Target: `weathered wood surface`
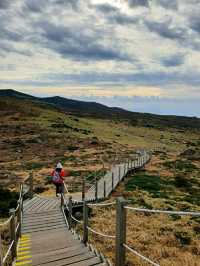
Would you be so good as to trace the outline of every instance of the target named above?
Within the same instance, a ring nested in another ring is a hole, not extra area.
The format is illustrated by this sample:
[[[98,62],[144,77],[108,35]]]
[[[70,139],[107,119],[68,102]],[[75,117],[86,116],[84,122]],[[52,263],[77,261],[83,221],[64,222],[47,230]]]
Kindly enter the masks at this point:
[[[24,210],[22,218],[22,237],[19,242],[17,259],[14,265],[32,265],[61,266],[68,265],[79,266],[100,265],[104,265],[99,258],[74,236],[71,231],[68,230],[63,214],[60,207],[60,199],[44,198],[36,196],[30,200],[26,201],[24,205]]]
[[[97,190],[96,192],[96,187],[95,185],[90,188],[85,194],[85,198],[87,201],[91,201],[97,199],[99,200],[109,196],[112,192],[123,179],[127,174],[129,171],[143,167],[150,159],[150,154],[145,151],[140,151],[140,155],[137,159],[133,160],[130,160],[125,163],[117,164],[112,167],[110,171],[107,171],[106,175],[97,182]],[[82,200],[81,195],[75,195],[77,196],[73,196],[73,201],[75,201],[79,202]]]

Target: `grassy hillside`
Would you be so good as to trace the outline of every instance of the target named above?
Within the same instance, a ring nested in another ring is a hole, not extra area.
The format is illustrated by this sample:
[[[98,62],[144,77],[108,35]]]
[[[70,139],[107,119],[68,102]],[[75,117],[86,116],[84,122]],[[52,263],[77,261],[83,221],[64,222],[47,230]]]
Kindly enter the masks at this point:
[[[113,107],[113,108],[94,102],[87,102],[74,100],[61,97],[57,96],[44,98],[35,97],[22,93],[18,92],[14,90],[0,90],[0,97],[11,97],[21,99],[28,99],[35,102],[39,102],[47,104],[55,107],[65,112],[74,114],[80,117],[86,117],[104,119],[108,119],[108,117],[118,122],[121,121],[127,121],[130,125],[137,126],[141,126],[147,128],[155,128],[160,129],[164,128],[171,127],[182,130],[189,129],[200,129],[200,119],[195,117],[190,117],[163,115],[159,115],[144,113],[140,113],[128,111],[120,108]]]
[[[13,206],[19,184],[32,171],[34,175],[35,192],[50,195],[54,194],[54,188],[49,180],[49,176],[52,169],[59,160],[64,164],[64,168],[70,170],[70,176],[65,179],[71,192],[80,191],[82,177],[86,178],[88,188],[95,175],[102,176],[106,168],[110,167],[112,163],[122,160],[141,147],[148,149],[155,148],[152,160],[145,170],[134,174],[130,174],[112,195],[111,201],[117,196],[122,195],[130,201],[132,205],[148,208],[159,208],[173,210],[200,210],[200,178],[199,174],[200,162],[200,139],[198,129],[163,126],[150,127],[146,125],[141,126],[126,119],[117,119],[112,117],[108,119],[89,116],[80,116],[61,110],[54,106],[45,104],[26,97],[9,97],[3,96],[0,100],[0,188],[0,198],[4,199],[5,189],[9,188],[11,201],[5,206],[5,199],[1,201],[0,209],[4,209],[2,217],[6,215],[5,209]],[[182,265],[195,266],[199,264],[200,244],[200,222],[198,218],[158,215],[147,215],[132,213],[128,213],[128,242],[139,251],[156,261],[165,266]],[[110,225],[112,220],[115,225],[115,209],[102,210],[93,211],[91,225],[100,231],[110,234],[114,232]],[[100,238],[94,238],[91,234],[90,239],[112,259],[114,242],[105,242]],[[131,255],[128,259],[128,265],[147,265]]]

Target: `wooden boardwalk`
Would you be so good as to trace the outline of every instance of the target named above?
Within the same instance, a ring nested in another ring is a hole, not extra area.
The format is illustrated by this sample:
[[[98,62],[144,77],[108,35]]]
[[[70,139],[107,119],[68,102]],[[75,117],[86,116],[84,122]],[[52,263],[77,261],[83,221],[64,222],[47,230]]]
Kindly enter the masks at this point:
[[[61,209],[61,199],[57,198],[45,198],[36,195],[32,198],[23,202],[22,222],[18,222],[21,227],[21,237],[19,238],[17,250],[17,257],[15,263],[16,266],[32,265],[35,266],[39,265],[48,266],[63,266],[67,265],[78,266],[103,265],[109,265],[107,260],[103,259],[81,242],[69,229],[63,207]],[[91,188],[86,194],[86,201],[90,201],[104,199],[109,196],[119,183],[126,175],[128,171],[143,167],[150,159],[150,155],[144,151],[140,155],[137,159],[121,164],[115,165],[111,170],[107,172],[105,176],[96,182],[96,186]],[[73,199],[75,202],[82,202],[80,197]],[[20,213],[21,207],[19,208],[18,218]],[[19,231],[19,227],[15,230]]]
[[[106,265],[92,252],[69,231],[63,214],[60,207],[60,199],[43,198],[37,196],[32,199],[24,203],[24,210],[22,219],[22,236],[19,241],[17,252],[17,258],[15,265],[29,265],[61,266],[67,265],[78,266],[101,265]]]

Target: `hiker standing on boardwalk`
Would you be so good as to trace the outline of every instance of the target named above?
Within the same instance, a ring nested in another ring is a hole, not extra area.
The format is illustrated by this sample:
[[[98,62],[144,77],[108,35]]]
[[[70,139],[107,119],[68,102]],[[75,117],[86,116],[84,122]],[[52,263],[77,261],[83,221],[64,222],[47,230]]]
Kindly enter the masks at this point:
[[[59,194],[60,193],[64,193],[64,176],[66,176],[64,171],[63,168],[62,164],[59,162],[56,167],[53,171],[51,175],[52,176],[52,180],[54,184],[56,187],[56,195],[58,198]]]

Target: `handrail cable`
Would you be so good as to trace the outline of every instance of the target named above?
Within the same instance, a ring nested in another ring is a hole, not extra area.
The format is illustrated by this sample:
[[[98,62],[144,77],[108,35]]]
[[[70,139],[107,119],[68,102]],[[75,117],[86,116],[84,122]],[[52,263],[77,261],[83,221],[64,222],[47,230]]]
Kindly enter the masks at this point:
[[[126,244],[123,244],[123,246],[131,252],[133,253],[142,259],[146,261],[155,266],[161,266],[159,264],[155,263],[146,257],[142,255],[135,250],[130,247]]]
[[[123,208],[138,212],[142,212],[155,213],[173,214],[180,215],[187,215],[196,216],[200,216],[200,212],[189,212],[185,211],[187,212],[181,211],[171,211],[159,210],[151,209],[153,210],[149,209],[135,208],[128,206],[126,206]]]
[[[115,202],[111,202],[109,203],[87,203],[88,206],[93,207],[104,207],[112,205],[115,205],[117,203]]]
[[[10,245],[6,253],[6,254],[3,259],[3,266],[4,264],[5,263],[12,248],[14,243],[14,240],[13,240]]]
[[[92,232],[96,234],[96,235],[100,235],[100,236],[108,238],[112,238],[115,239],[115,236],[104,234],[95,230],[88,226],[87,225],[87,229]]]
[[[0,224],[0,227],[4,227],[8,225],[10,222],[12,218],[12,214],[6,221]]]
[[[75,221],[81,224],[83,223],[83,222],[77,219],[72,215],[71,214],[71,218]]]

